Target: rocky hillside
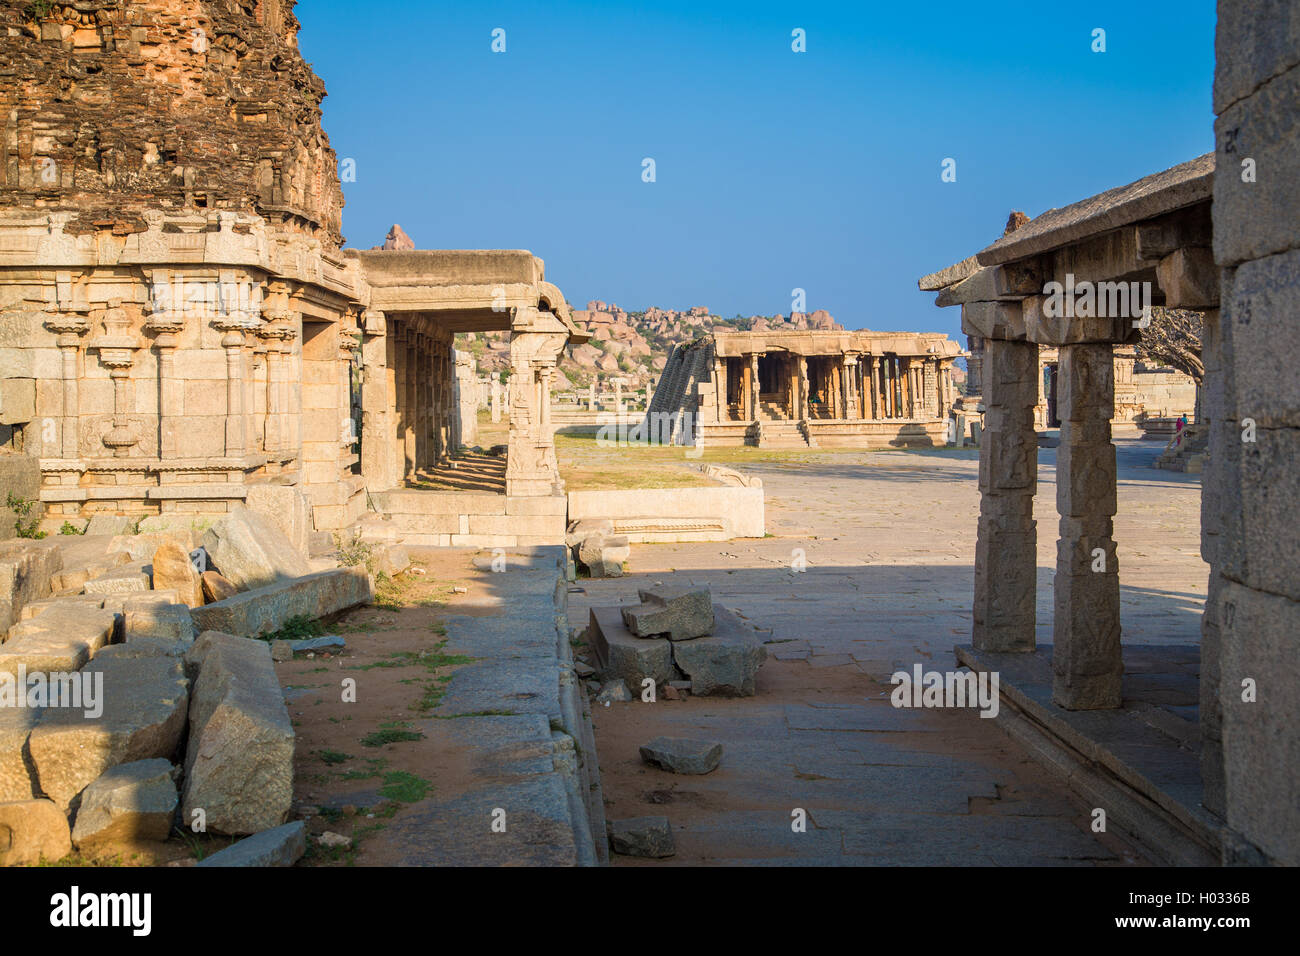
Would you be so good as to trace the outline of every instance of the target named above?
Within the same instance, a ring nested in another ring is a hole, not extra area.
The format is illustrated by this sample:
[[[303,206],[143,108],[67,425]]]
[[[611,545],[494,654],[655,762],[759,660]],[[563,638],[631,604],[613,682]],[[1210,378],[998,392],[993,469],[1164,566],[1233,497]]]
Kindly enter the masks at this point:
[[[593,299],[582,309],[573,309],[574,320],[592,333],[591,343],[571,348],[560,370],[574,387],[584,387],[596,380],[603,382],[621,376],[631,388],[653,386],[664,366],[670,346],[694,340],[716,329],[731,330],[807,329],[838,330],[843,328],[825,311],[784,315],[722,318],[701,305],[682,311],[654,307],[632,313],[614,304]],[[503,332],[476,336],[472,334],[459,336],[458,347],[474,353],[481,371],[498,373],[506,368],[508,357],[508,334]],[[558,381],[555,388],[562,390],[568,386]]]

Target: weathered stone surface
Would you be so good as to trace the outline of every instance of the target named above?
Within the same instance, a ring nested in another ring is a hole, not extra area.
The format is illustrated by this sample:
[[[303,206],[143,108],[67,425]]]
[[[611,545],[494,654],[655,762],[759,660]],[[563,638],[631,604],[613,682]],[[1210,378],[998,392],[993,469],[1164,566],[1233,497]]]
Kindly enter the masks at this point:
[[[62,569],[62,556],[59,550],[47,542],[15,539],[0,543],[0,631],[6,630],[17,620],[24,605],[47,597],[51,593],[52,580]]]
[[[10,629],[8,639],[0,648],[0,673],[16,675],[20,665],[29,673],[59,671],[76,671],[112,639],[117,617],[110,611],[85,607],[79,603],[72,603],[64,607],[54,606],[36,617],[16,624]]]
[[[167,657],[141,659],[108,659],[91,661],[82,673],[103,673],[102,699],[103,711],[99,718],[86,717],[82,710],[47,708],[30,738],[29,747],[41,790],[61,807],[67,808],[81,791],[105,771],[118,764],[154,758],[173,758],[181,741],[189,699],[188,683],[179,660]]]
[[[48,610],[57,607],[68,607],[74,605],[87,609],[98,609],[103,608],[105,599],[103,595],[72,594],[30,603],[24,606],[18,618],[22,621],[31,620]]]
[[[33,799],[0,803],[0,866],[35,865],[45,861],[51,862],[59,860],[71,852],[72,847],[67,819],[63,811],[49,800]]]
[[[675,642],[671,645],[674,662],[691,680],[691,693],[696,696],[753,696],[756,692],[756,675],[766,657],[766,650],[754,632],[723,606],[714,605],[715,627],[712,635],[688,641]]]
[[[73,843],[80,849],[145,840],[165,840],[170,832],[178,802],[175,778],[177,768],[166,759],[149,759],[118,765],[105,772],[83,791],[72,834]]]
[[[650,858],[665,858],[675,855],[675,845],[667,816],[633,818],[609,822],[608,833],[611,850],[622,855]]]
[[[336,635],[323,635],[319,637],[299,639],[286,642],[294,653],[320,652],[327,651],[338,651],[346,648],[346,641],[343,637]]]
[[[183,604],[161,604],[150,607],[127,610],[124,615],[124,639],[129,643],[142,638],[152,638],[170,641],[185,645],[192,643],[198,632],[188,607]]]
[[[667,639],[635,637],[624,625],[620,608],[591,608],[588,635],[592,645],[595,666],[603,679],[622,679],[635,693],[639,691],[645,678],[653,678],[656,684],[675,679],[678,675],[673,666],[672,647]]]
[[[148,591],[152,586],[151,575],[147,565],[133,563],[118,567],[104,574],[87,580],[84,586],[87,594],[115,594]]]
[[[377,547],[374,552],[374,570],[376,574],[383,573],[390,578],[405,571],[411,564],[410,556],[406,546],[399,544],[390,545]]]
[[[714,622],[710,589],[685,586],[663,586],[638,591],[642,604],[623,608],[624,621],[630,631],[638,637],[661,635],[675,641],[705,636],[711,632]]]
[[[293,548],[305,556],[309,550],[309,537],[313,529],[310,503],[306,495],[297,488],[288,486],[254,485],[247,489],[245,504],[249,510],[267,519],[280,529]]]
[[[194,547],[195,532],[188,527],[179,527],[173,530],[117,536],[110,539],[108,553],[115,555],[126,555],[130,562],[151,563],[157,551],[163,544],[171,544],[188,554]],[[69,563],[65,557],[65,566]],[[123,563],[127,563],[127,559],[123,558]]]
[[[0,708],[0,802],[32,799],[35,795],[32,772],[25,755],[27,741],[40,716],[41,710],[37,708],[6,706]]]
[[[171,542],[164,542],[158,546],[152,558],[153,578],[153,586],[155,590],[176,589],[182,602],[190,607],[200,607],[204,604],[201,576],[190,560],[188,551]]]
[[[294,652],[290,642],[286,640],[278,640],[271,642],[271,656],[273,661],[278,662],[284,662],[293,660]]]
[[[200,861],[197,865],[202,867],[291,867],[306,851],[306,824],[301,821],[295,821],[262,832],[241,841]]]
[[[234,596],[239,593],[239,589],[231,582],[218,572],[209,570],[202,573],[201,578],[202,589],[206,603],[216,603]]]
[[[204,809],[209,830],[229,834],[250,834],[278,826],[289,812],[292,796],[294,734],[266,643],[227,635],[202,635],[202,654],[190,709],[190,733],[186,754],[183,808],[187,820],[195,809]]]
[[[91,516],[85,531],[85,536],[98,536],[102,535],[113,536],[126,534],[132,523],[132,519],[124,515],[120,515],[99,513]]]
[[[623,702],[629,702],[633,700],[633,696],[622,679],[608,680],[600,687],[596,697],[596,703],[603,705],[608,703]]]
[[[373,599],[372,581],[363,567],[349,567],[320,572],[240,593],[226,600],[192,610],[192,618],[201,631],[212,630],[241,635],[257,635],[278,630],[289,618],[302,615],[315,619],[352,606],[369,603]]]
[[[592,535],[612,536],[614,532],[613,522],[609,519],[587,518],[571,522],[566,532],[566,543],[570,549],[574,549],[575,558],[577,555],[577,549],[586,538]]]
[[[298,551],[277,525],[262,515],[239,506],[211,526],[200,541],[207,551],[216,570],[241,590],[258,589],[284,580],[310,575],[311,569],[303,552]]]
[[[640,747],[640,757],[647,763],[673,773],[692,775],[706,774],[717,768],[723,753],[723,745],[717,742],[686,738],[674,738],[661,736]]]
[[[619,577],[623,576],[623,565],[630,557],[630,547],[626,536],[612,535],[590,534],[582,540],[577,549],[578,561],[587,568],[593,578]]]

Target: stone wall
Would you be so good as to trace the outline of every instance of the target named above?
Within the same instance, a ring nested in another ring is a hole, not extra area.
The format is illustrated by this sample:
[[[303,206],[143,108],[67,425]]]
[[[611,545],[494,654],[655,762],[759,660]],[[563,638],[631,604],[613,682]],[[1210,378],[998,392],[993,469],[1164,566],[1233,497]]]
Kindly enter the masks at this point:
[[[1207,315],[1205,407],[1212,428],[1203,484],[1203,557],[1212,565],[1202,641],[1202,708],[1211,718],[1204,734],[1206,803],[1225,813],[1230,834],[1227,862],[1256,862],[1262,858],[1289,865],[1300,864],[1300,658],[1300,542],[1294,533],[1294,515],[1300,504],[1300,383],[1293,366],[1300,342],[1300,198],[1300,117],[1294,107],[1300,95],[1300,7],[1275,0],[1219,2],[1214,95],[1216,150],[1213,213],[1214,258],[1221,268],[1221,313]]]

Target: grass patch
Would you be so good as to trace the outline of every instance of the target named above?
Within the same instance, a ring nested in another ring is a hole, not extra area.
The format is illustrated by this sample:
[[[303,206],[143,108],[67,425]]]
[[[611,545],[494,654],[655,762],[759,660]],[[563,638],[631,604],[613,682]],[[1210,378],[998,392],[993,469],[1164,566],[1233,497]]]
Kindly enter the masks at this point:
[[[391,743],[412,741],[425,738],[422,733],[406,729],[402,724],[394,722],[381,725],[380,729],[361,738],[360,742],[363,746],[372,747],[381,747]]]
[[[333,765],[342,763],[352,759],[352,756],[340,751],[325,749],[317,752],[321,760],[328,765]]]
[[[432,787],[430,783],[414,775],[404,771],[394,771],[384,775],[383,785],[380,789],[380,794],[388,799],[405,803],[413,803],[423,799]]]
[[[260,635],[260,639],[270,642],[278,640],[295,640],[313,638],[324,634],[324,626],[320,621],[305,615],[296,615],[286,620],[283,626],[278,630],[264,635]]]

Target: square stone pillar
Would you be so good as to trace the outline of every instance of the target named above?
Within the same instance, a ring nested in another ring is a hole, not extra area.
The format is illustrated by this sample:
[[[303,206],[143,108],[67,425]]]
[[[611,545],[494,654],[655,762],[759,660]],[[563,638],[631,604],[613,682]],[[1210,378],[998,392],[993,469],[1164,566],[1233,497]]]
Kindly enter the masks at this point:
[[[1069,710],[1118,708],[1121,702],[1120,591],[1112,521],[1117,509],[1115,448],[1111,442],[1111,419],[1114,413],[1114,361],[1110,343],[1065,345],[1060,348],[1059,414],[1062,422],[1057,469],[1057,503],[1060,519],[1055,595],[1053,670],[1053,701]],[[1031,370],[1038,376],[1037,356]],[[986,402],[990,384],[986,381]]]
[[[986,416],[981,438],[979,467],[980,511],[976,552],[972,640],[976,649],[997,652],[1032,652],[1035,648],[1036,554],[1036,524],[1033,517],[1033,499],[1036,491],[1037,441],[1033,423],[1037,346],[1032,343],[990,340],[987,347]]]

